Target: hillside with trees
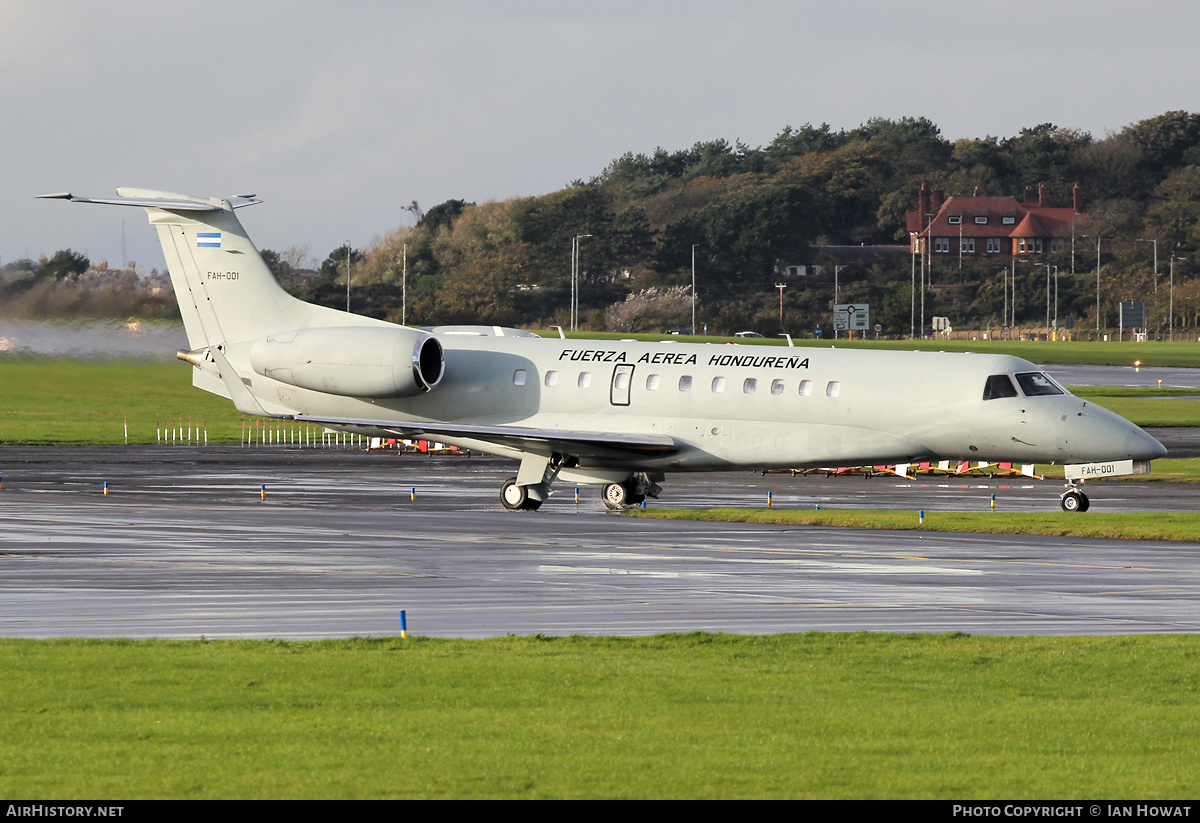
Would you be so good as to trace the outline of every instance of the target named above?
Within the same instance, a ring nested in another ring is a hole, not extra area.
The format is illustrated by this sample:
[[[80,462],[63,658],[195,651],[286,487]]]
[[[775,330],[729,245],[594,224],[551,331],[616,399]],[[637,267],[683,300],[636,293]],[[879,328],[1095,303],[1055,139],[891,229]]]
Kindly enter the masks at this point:
[[[699,324],[718,334],[750,327],[769,334],[779,330],[779,290],[784,266],[821,264],[825,246],[906,245],[905,212],[914,210],[920,184],[954,193],[1020,197],[1025,188],[1045,184],[1050,204],[1070,206],[1073,186],[1079,185],[1087,218],[1073,256],[1069,249],[1039,259],[1059,268],[1059,314],[1085,328],[1095,327],[1095,246],[1081,235],[1100,236],[1101,327],[1115,326],[1117,301],[1131,299],[1155,303],[1151,328],[1166,327],[1168,262],[1175,258],[1175,327],[1200,325],[1200,291],[1190,256],[1200,244],[1200,115],[1179,111],[1148,118],[1102,138],[1051,124],[1032,125],[1013,137],[948,140],[925,118],[875,119],[853,130],[835,130],[826,124],[784,128],[769,145],[755,148],[722,140],[697,143],[689,149],[622,155],[589,180],[578,180],[550,195],[476,204],[453,200],[432,209],[418,225],[378,240],[354,267],[352,290],[359,310],[398,320],[402,261],[407,243],[408,323],[423,324],[482,322],[529,326],[568,325],[572,239],[580,235],[580,253],[580,326],[594,330],[655,331],[689,326],[692,253],[695,248]],[[935,259],[926,296],[927,315],[944,314],[958,327],[985,328],[1002,324],[1006,255],[977,254],[963,260]],[[868,302],[887,335],[907,334],[910,321],[912,259],[905,251],[841,266],[839,296],[842,302]],[[816,276],[789,279],[785,295],[787,331],[802,334],[827,321],[833,298],[832,265]],[[1044,326],[1046,269],[1017,266],[1016,323]],[[314,281],[301,294],[344,307],[344,248],[326,260],[326,295]],[[1157,305],[1151,240],[1156,240],[1159,260]]]
[[[693,250],[698,294],[697,324],[718,335],[751,328],[770,335],[779,331],[779,282],[786,282],[784,326],[795,335],[828,323],[833,297],[833,263],[838,263],[840,302],[868,302],[887,336],[908,335],[914,262],[906,249],[838,261],[830,247],[908,246],[904,214],[915,209],[921,184],[955,195],[1013,196],[1044,183],[1050,205],[1069,207],[1077,183],[1087,218],[1074,248],[1037,258],[1058,268],[1059,315],[1086,329],[1115,327],[1118,300],[1144,300],[1152,307],[1151,331],[1168,327],[1168,268],[1174,259],[1174,326],[1200,326],[1200,285],[1193,257],[1200,244],[1200,114],[1174,110],[1101,137],[1047,123],[1024,128],[1017,136],[947,140],[927,118],[875,119],[849,131],[818,125],[787,126],[765,147],[715,140],[680,150],[622,155],[592,177],[547,195],[481,203],[450,200],[429,210],[415,227],[398,229],[363,249],[334,249],[314,273],[296,250],[263,253],[285,287],[302,298],[344,309],[347,255],[350,261],[352,309],[398,322],[401,318],[401,280],[407,258],[407,322],[416,325],[479,323],[539,327],[570,324],[572,246],[579,237],[579,327],[599,331],[659,331],[690,326]],[[926,315],[946,315],[957,328],[1001,326],[1006,295],[1000,268],[1010,265],[1008,254],[934,258],[925,297]],[[1016,267],[1016,324],[1044,327],[1047,269],[1027,263]],[[53,257],[32,276],[7,283],[8,292],[82,276],[58,271],[71,262]],[[784,268],[821,265],[820,274],[784,279]],[[1100,319],[1096,319],[1096,236],[1100,240]]]

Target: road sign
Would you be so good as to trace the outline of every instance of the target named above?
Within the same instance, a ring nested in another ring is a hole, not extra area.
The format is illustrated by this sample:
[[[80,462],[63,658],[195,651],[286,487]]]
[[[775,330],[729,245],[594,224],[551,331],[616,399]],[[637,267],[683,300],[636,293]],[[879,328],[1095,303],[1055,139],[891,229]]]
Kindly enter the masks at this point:
[[[834,306],[834,326],[836,331],[859,330],[864,331],[870,328],[869,304],[840,304]]]
[[[1120,321],[1120,328],[1145,328],[1147,323],[1145,321],[1146,315],[1144,302],[1123,301],[1119,303]]]

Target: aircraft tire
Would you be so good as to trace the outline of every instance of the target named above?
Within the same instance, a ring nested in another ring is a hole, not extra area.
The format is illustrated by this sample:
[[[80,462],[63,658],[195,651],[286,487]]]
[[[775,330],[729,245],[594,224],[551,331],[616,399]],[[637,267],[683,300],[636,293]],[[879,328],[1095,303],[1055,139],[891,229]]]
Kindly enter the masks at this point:
[[[542,501],[533,499],[529,497],[524,487],[517,484],[517,477],[511,477],[502,485],[501,494],[501,500],[506,509],[514,511],[536,511],[540,506]]]
[[[625,508],[629,503],[629,492],[624,484],[616,483],[605,484],[602,488],[602,498],[606,507],[612,510],[620,510]]]
[[[1086,495],[1080,492],[1074,491],[1070,491],[1062,496],[1061,505],[1063,511],[1070,512],[1086,512],[1090,506],[1090,503]]]

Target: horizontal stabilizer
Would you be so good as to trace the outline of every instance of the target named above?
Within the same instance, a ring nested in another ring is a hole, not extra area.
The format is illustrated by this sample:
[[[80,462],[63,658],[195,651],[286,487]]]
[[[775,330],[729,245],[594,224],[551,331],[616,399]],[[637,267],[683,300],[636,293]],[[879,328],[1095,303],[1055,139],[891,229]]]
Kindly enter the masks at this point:
[[[222,208],[202,201],[169,199],[143,198],[97,199],[79,197],[69,193],[40,195],[39,199],[61,199],[75,202],[124,206],[150,207],[176,211],[218,211]]]
[[[68,192],[40,195],[38,199],[59,199],[75,202],[109,205],[155,208],[171,211],[198,211],[205,212],[220,211],[224,209],[224,201],[215,198],[211,199],[163,191],[126,187],[118,187],[116,191],[119,198],[88,198],[80,197]],[[230,204],[234,209],[261,202],[250,195],[243,195],[230,198]]]

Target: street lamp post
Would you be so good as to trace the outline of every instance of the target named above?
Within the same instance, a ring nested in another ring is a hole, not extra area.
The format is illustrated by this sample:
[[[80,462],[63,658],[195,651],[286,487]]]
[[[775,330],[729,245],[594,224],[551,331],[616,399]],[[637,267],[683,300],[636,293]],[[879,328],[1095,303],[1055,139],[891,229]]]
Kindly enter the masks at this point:
[[[1173,343],[1173,295],[1174,273],[1174,261],[1187,259],[1184,257],[1180,257],[1172,253],[1170,260],[1170,285],[1169,308],[1169,340]]]
[[[1053,326],[1055,337],[1057,337],[1058,321],[1058,266],[1054,265],[1054,303]]]
[[[834,304],[835,308],[839,303],[839,285],[838,276],[840,269],[844,267],[835,264],[834,268],[835,270],[835,283]],[[834,328],[834,340],[838,339],[838,331],[835,319]]]
[[[1009,291],[1008,293],[1009,276],[1008,269],[1004,268],[1000,272],[1002,276],[1004,301],[1001,325],[1002,329],[1008,326],[1008,321]]]
[[[573,332],[577,329],[578,316],[580,240],[592,237],[592,234],[574,235],[572,242],[571,273],[571,292],[570,327]]]
[[[696,292],[696,266],[695,264],[697,244],[693,244],[691,248],[692,286],[692,305],[691,332],[692,336],[696,334],[696,303],[697,299]]]

